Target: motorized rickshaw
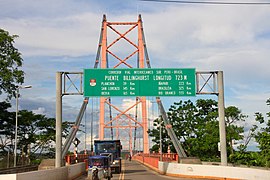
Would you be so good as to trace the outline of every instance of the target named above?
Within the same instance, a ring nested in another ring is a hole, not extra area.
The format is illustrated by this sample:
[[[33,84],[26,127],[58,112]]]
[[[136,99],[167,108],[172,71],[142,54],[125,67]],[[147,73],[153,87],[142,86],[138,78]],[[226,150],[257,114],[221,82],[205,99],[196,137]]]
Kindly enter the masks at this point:
[[[102,156],[98,155],[96,156],[90,156],[88,159],[88,178],[92,180],[108,179],[109,180],[112,178],[112,174],[110,164],[110,157],[106,156]]]

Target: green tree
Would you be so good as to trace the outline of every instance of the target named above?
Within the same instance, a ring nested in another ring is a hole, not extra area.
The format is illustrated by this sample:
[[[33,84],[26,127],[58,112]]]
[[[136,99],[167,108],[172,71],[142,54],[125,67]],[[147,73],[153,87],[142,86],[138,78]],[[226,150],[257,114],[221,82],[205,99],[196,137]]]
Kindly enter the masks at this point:
[[[260,155],[263,162],[263,165],[267,167],[270,167],[270,112],[266,113],[268,120],[265,120],[265,119],[262,113],[258,112],[256,114],[255,112],[256,120],[256,121],[260,123],[261,127],[259,130],[254,133],[254,136],[256,141],[259,145],[259,149],[261,150]],[[266,102],[269,107],[270,105],[270,97]]]
[[[195,128],[193,133],[194,135],[190,138],[188,139],[186,144],[190,144],[186,147],[189,147],[191,156],[195,156],[199,157],[203,160],[211,159],[216,160],[216,158],[220,156],[220,153],[218,152],[219,132],[217,117],[218,115],[218,111],[217,102],[213,100],[209,99],[208,100],[200,99],[196,101],[197,114],[196,112],[194,121],[196,122],[192,122],[195,124]]]
[[[160,149],[160,131],[162,136],[161,140],[162,146],[162,152],[167,152],[168,146],[170,145],[171,147],[172,143],[170,140],[166,130],[164,124],[162,117],[160,115],[160,117],[154,120],[153,124],[154,128],[153,129],[148,131],[149,135],[150,136],[154,138],[152,140],[155,144],[152,146],[151,151],[158,153]],[[174,147],[172,151],[176,151],[174,149]],[[161,127],[160,125],[161,123]]]
[[[232,106],[228,106],[230,107],[225,108],[225,113],[226,127],[226,131],[227,141],[229,142],[229,146],[230,152],[232,155],[234,152],[233,145],[233,141],[242,140],[243,138],[244,127],[235,124],[241,121],[246,121],[244,120],[248,117],[246,115],[242,114],[240,109],[238,107]]]
[[[18,68],[22,66],[23,60],[21,54],[14,46],[15,38],[19,37],[16,35],[11,35],[6,31],[2,29],[0,29],[0,94],[5,93],[7,93],[7,97],[10,99],[13,96],[15,96],[16,89],[18,84],[22,84],[24,81],[24,72]]]
[[[31,147],[31,153],[35,154],[39,153],[39,155],[43,155],[45,151],[48,155],[54,155],[54,150],[53,146],[55,143],[55,118],[49,118],[44,115],[38,114],[34,114],[33,112],[25,110],[21,110],[18,114],[18,145],[18,149],[23,149],[25,152],[28,147]],[[0,102],[0,122],[3,126],[0,126],[0,140],[1,144],[0,149],[0,154],[6,155],[8,151],[12,152],[14,151],[13,147],[15,134],[14,135],[15,125],[15,112],[9,112],[8,109],[12,106],[7,102]],[[66,137],[70,128],[70,124],[67,122],[63,122],[63,137]]]
[[[218,123],[216,122],[217,112],[217,102],[212,100],[203,100],[201,99],[196,101],[196,105],[191,101],[181,101],[171,106],[168,113],[168,118],[173,128],[178,139],[180,139],[183,143],[184,148],[186,152],[189,156],[196,156],[202,158],[208,157],[209,158],[216,157],[218,154],[217,148],[217,144],[219,140],[218,135]],[[162,129],[163,152],[167,152],[168,145],[170,145],[172,151],[175,152],[175,150],[172,144],[162,123],[163,128]],[[159,128],[150,131],[149,135],[153,137],[153,142],[157,143],[152,147],[156,149],[159,147]],[[159,127],[160,120],[154,120],[154,126]]]
[[[218,105],[216,101],[209,99],[208,100],[202,99],[198,99],[195,105],[191,100],[185,101],[181,101],[178,103],[174,103],[169,109],[168,118],[173,128],[178,139],[182,141],[183,146],[188,156],[195,156],[200,158],[203,160],[216,160],[220,157],[220,153],[218,151],[219,134],[218,111]],[[227,111],[226,118],[228,122],[227,131],[230,131],[227,138],[227,141],[230,141],[231,139],[238,140],[242,138],[239,133],[243,132],[243,127],[239,127],[234,124],[239,118],[243,121],[244,117],[239,109],[235,107],[229,107],[225,109],[226,113]],[[149,135],[153,137],[153,142],[156,143],[151,150],[157,150],[159,147],[159,126],[160,120],[156,119],[154,122],[154,130],[149,131]],[[166,152],[167,146],[172,144],[162,123],[163,128],[162,133],[162,140],[165,141],[163,145],[163,152]],[[170,148],[175,152],[174,147]]]
[[[11,106],[11,104],[7,102],[0,102],[0,125],[1,123],[0,130],[0,154],[4,154],[9,151],[9,152],[13,152],[14,151],[13,146],[10,146],[13,144],[14,136],[15,118],[14,113],[8,111],[8,110]]]
[[[270,119],[266,121],[262,113],[256,111],[255,115],[255,119],[256,123],[252,125],[252,129],[251,127],[244,143],[239,146],[238,147],[238,151],[237,151],[233,154],[230,155],[229,158],[232,163],[239,164],[243,164],[249,166],[259,166],[270,167]],[[249,152],[247,151],[247,147],[252,138],[255,138],[255,141],[258,143],[260,151],[258,152]],[[269,118],[270,118],[270,112],[269,112],[265,115]],[[267,100],[267,105],[270,105],[270,99]]]
[[[20,121],[18,131],[19,143],[19,147],[24,148],[22,147],[27,147],[30,143],[31,147],[31,152],[35,153],[39,152],[39,155],[42,155],[45,151],[49,154],[53,154],[55,149],[51,147],[55,142],[55,122],[56,122],[55,118],[49,118],[44,115],[38,114],[34,114],[33,112],[25,110],[23,110],[19,112],[19,117]],[[62,127],[63,131],[63,137],[66,137],[68,132],[69,127],[70,127],[68,122],[64,122]]]

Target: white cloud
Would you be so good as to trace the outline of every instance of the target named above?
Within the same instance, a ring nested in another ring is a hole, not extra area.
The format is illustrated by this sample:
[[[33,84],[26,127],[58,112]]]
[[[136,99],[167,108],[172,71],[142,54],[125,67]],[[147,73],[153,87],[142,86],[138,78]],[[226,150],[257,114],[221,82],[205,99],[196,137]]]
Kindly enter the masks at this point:
[[[146,99],[146,104],[147,118],[151,120],[156,119],[158,115],[157,108],[158,108],[155,101],[155,97],[150,97]],[[126,98],[122,100],[122,104],[120,106],[123,111],[128,108],[133,106],[135,107],[128,111],[129,112],[133,113],[135,115],[136,110],[136,106],[134,106],[136,103],[136,99],[126,99]],[[141,119],[142,113],[142,103],[140,103],[137,105],[137,110],[138,118]]]
[[[17,45],[25,56],[60,56],[64,55],[77,56],[81,55],[92,54],[96,51],[100,27],[98,26],[93,27],[92,24],[99,24],[101,18],[94,14],[90,13],[85,13],[83,14],[73,15],[65,17],[53,18],[38,18],[32,17],[24,19],[5,19],[0,21],[4,28],[5,28],[13,34],[19,34],[20,37],[16,40]]]
[[[155,53],[160,53],[164,54],[175,46],[174,50],[178,49],[181,52],[190,48],[194,47],[192,50],[199,48],[213,47],[218,48],[231,47],[236,45],[234,44],[244,44],[252,42],[257,35],[269,28],[266,24],[259,23],[261,19],[265,19],[269,16],[266,9],[254,11],[251,15],[250,11],[257,9],[244,8],[243,12],[240,12],[239,8],[224,8],[215,6],[215,8],[211,7],[192,6],[187,8],[175,7],[167,9],[166,12],[159,12],[148,14],[148,13],[144,16],[145,22],[144,24],[148,42],[150,45],[150,49],[156,50]],[[248,21],[244,21],[244,19],[248,19]],[[169,56],[172,54],[167,54],[165,55]]]
[[[249,119],[254,120],[254,116],[255,112],[261,112],[265,114],[267,112],[269,112],[269,106],[266,105],[266,100],[270,97],[270,93],[258,93],[254,92],[252,93],[247,92],[243,93],[236,93],[233,97],[233,98],[228,99],[227,104],[228,105],[234,105],[240,108],[245,115],[246,113],[249,117]]]
[[[44,107],[39,107],[38,109],[34,110],[31,111],[35,114],[40,114],[45,115],[46,113],[46,111]]]

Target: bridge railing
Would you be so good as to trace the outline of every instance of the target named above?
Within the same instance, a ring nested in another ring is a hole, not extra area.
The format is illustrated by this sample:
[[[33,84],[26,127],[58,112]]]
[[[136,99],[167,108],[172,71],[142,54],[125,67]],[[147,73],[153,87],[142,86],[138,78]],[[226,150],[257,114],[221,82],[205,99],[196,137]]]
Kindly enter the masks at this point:
[[[158,170],[158,163],[159,161],[168,162],[178,162],[178,155],[175,153],[164,153],[161,155],[158,153],[136,153],[132,158],[144,164],[148,165],[153,168],[157,168]],[[88,157],[91,155],[87,154],[78,154],[77,158],[78,162],[85,162],[86,168],[87,170],[88,166]],[[66,164],[70,164],[69,165],[77,163],[76,162],[76,157],[74,154],[70,154],[65,156],[65,160]]]
[[[76,158],[74,154],[69,154],[71,155],[66,155],[65,158],[65,162],[68,164],[75,164],[76,162]],[[91,155],[85,154],[78,154],[77,157],[78,162],[83,162],[88,159],[88,157]]]
[[[145,153],[137,153],[136,156],[141,156],[148,157],[157,158],[161,161],[170,162],[174,161],[178,161],[178,154],[176,153],[163,153],[161,156],[160,153],[149,153],[151,154]]]
[[[77,157],[78,163],[81,162],[85,162],[85,168],[87,171],[88,167],[88,157],[91,155],[87,154],[78,154]],[[76,164],[76,156],[73,154],[69,154],[71,155],[67,155],[66,154],[65,159],[66,164],[70,165],[72,164]]]
[[[160,153],[152,153],[150,154],[145,154],[146,157],[147,155],[153,157],[159,158],[160,162],[161,161],[167,162],[178,161],[178,154],[176,153],[163,153],[161,156]]]
[[[151,167],[152,168],[158,169],[158,162],[162,160],[164,162],[169,162],[178,161],[178,155],[174,153],[168,153],[160,155],[159,153],[153,153],[149,154],[141,153],[136,153],[132,158],[142,163]]]

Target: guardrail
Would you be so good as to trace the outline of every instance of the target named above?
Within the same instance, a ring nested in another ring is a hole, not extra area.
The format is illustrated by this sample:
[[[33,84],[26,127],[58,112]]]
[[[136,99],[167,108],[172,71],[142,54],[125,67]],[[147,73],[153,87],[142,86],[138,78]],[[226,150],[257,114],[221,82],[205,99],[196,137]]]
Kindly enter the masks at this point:
[[[178,154],[174,153],[165,153],[161,154],[157,153],[145,154],[147,153],[138,153],[133,156],[133,159],[140,161],[142,163],[152,167],[158,169],[158,162],[162,160],[164,162],[178,162],[179,158],[178,159]]]
[[[71,155],[66,155],[65,158],[65,162],[68,164],[75,164],[76,162],[75,163],[76,158],[74,154],[69,154]],[[77,157],[78,162],[85,162],[85,160],[87,160],[90,155],[88,154],[78,154]]]
[[[78,154],[77,157],[78,163],[83,162],[85,163],[85,169],[88,170],[88,157],[92,155],[86,154]],[[65,161],[67,165],[76,164],[76,160],[75,162],[76,158],[75,155],[71,154],[70,155],[66,155],[65,157]]]
[[[131,158],[134,159],[152,168],[153,169],[158,170],[158,164],[160,156],[159,158],[158,154],[148,154],[138,153],[140,154],[136,154]]]
[[[167,162],[174,162],[174,161],[178,162],[178,154],[176,153],[162,153],[164,154],[156,153],[152,153],[150,154],[144,154],[145,157],[152,157],[159,158],[161,160],[162,158],[162,161]],[[138,155],[140,155],[139,153]]]

